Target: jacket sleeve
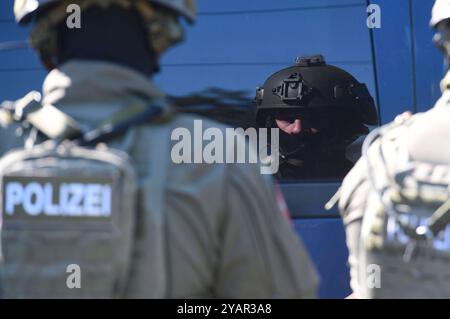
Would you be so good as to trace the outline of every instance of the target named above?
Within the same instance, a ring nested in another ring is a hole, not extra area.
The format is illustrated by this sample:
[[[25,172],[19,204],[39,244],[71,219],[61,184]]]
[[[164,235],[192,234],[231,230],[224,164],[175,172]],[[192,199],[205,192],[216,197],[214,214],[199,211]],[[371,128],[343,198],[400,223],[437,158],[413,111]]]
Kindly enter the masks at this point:
[[[295,232],[292,226],[283,216],[279,209],[272,180],[265,175],[261,175],[257,165],[233,165],[228,167],[229,171],[226,183],[222,229],[220,238],[222,250],[215,294],[222,298],[310,298],[315,297],[318,283],[318,275],[299,237]]]

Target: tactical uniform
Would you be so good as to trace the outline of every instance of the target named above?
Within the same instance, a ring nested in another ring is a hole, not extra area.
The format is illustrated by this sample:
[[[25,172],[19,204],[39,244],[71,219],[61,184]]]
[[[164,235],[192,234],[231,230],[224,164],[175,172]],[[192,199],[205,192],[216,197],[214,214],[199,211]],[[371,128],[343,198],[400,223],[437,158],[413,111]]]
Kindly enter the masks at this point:
[[[450,182],[446,176],[446,172],[450,163],[450,153],[448,148],[450,105],[450,72],[441,82],[442,97],[431,110],[411,116],[407,114],[400,116],[392,123],[381,128],[379,135],[383,137],[370,144],[366,141],[367,151],[343,181],[340,196],[339,207],[345,223],[353,297],[361,298],[450,298],[450,283],[448,279],[448,255],[449,249],[447,218],[443,222],[438,231],[432,232],[433,218],[432,214],[444,207],[449,195],[445,190]],[[450,8],[447,1],[437,1],[433,12],[432,27],[450,17]],[[371,265],[379,266],[380,286],[370,287]],[[375,184],[379,184],[379,190],[375,191]],[[445,217],[446,212],[441,210],[441,215]],[[421,221],[424,217],[426,222]]]
[[[280,129],[279,152],[279,158],[280,168],[277,176],[282,179],[338,179],[344,177],[353,165],[352,161],[347,158],[355,158],[346,152],[352,143],[369,131],[366,125],[373,125],[377,123],[377,112],[372,98],[369,93],[365,84],[360,83],[350,74],[344,70],[326,63],[323,55],[297,58],[295,65],[281,70],[271,75],[266,81],[263,87],[258,87],[255,99],[256,107],[256,121],[259,127],[272,128],[277,128],[276,120],[284,118],[291,123],[297,119],[301,119],[302,131],[298,134],[288,134]],[[355,146],[349,153],[359,152]]]
[[[193,132],[194,119],[203,119],[203,128],[216,127],[225,132],[222,125],[203,118],[170,113],[164,95],[146,77],[128,68],[108,62],[72,60],[51,71],[44,82],[43,105],[53,105],[84,125],[95,127],[106,118],[128,108],[134,103],[161,104],[168,115],[165,120],[151,125],[142,125],[131,128],[123,137],[114,139],[108,145],[125,151],[131,156],[138,178],[138,194],[135,236],[130,269],[125,291],[117,297],[143,298],[148,297],[190,298],[265,298],[280,297],[291,298],[315,296],[318,279],[317,274],[302,244],[290,225],[279,212],[271,180],[260,173],[258,164],[176,164],[171,160],[170,151],[175,142],[171,140],[170,133],[176,128],[185,128]],[[157,256],[153,234],[158,226],[155,220],[154,201],[162,197],[159,209],[162,213],[164,237],[163,263]],[[51,287],[45,287],[34,295],[26,291],[17,291],[11,297],[59,297],[51,293]],[[169,8],[182,8],[182,1],[150,1],[161,5],[170,4]],[[157,189],[149,187],[156,171],[160,183]],[[8,269],[8,257],[6,253],[4,267]]]

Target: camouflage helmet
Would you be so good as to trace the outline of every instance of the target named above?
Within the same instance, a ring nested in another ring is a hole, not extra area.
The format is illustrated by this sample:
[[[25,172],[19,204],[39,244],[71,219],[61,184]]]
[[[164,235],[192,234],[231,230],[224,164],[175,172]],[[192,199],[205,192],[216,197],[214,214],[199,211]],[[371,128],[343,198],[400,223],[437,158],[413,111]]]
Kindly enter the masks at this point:
[[[57,3],[62,0],[15,0],[14,7],[14,13],[16,20],[19,24],[25,24],[29,22],[36,14],[52,5]],[[189,23],[195,22],[196,18],[196,9],[195,0],[148,0],[149,3],[164,7],[176,12],[177,14],[186,18]]]
[[[267,79],[263,87],[257,87],[255,100],[256,106],[256,120],[262,126],[265,118],[270,112],[282,109],[303,110],[334,110],[343,111],[347,109],[360,116],[362,123],[369,125],[376,125],[378,121],[377,111],[373,100],[365,84],[359,82],[350,74],[344,70],[326,63],[322,55],[302,57],[296,59],[295,65],[276,72]]]
[[[436,28],[439,23],[445,20],[450,19],[450,0],[436,0],[432,10],[432,16],[430,21],[430,25],[432,28]]]

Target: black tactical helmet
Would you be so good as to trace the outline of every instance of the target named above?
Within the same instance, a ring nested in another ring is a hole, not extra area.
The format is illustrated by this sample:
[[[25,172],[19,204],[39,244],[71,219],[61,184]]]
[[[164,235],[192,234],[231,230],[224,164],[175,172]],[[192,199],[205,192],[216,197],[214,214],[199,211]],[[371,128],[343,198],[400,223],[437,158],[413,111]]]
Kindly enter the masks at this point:
[[[257,108],[256,113],[258,126],[265,126],[265,118],[267,114],[276,109],[311,110],[335,110],[339,108],[345,108],[359,114],[363,124],[372,125],[378,124],[377,111],[373,100],[365,84],[360,83],[349,73],[337,67],[326,64],[323,55],[315,55],[317,56],[301,57],[296,59],[295,65],[276,72],[267,79],[263,87],[258,87],[256,91],[255,103]]]

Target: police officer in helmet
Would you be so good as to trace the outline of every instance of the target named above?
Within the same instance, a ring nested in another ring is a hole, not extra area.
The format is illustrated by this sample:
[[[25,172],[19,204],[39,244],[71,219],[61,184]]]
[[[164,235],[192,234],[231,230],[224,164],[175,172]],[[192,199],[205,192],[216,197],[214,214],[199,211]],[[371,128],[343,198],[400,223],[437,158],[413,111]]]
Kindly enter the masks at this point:
[[[126,152],[138,178],[133,242],[128,247],[133,248],[127,260],[120,259],[121,266],[129,261],[130,268],[118,276],[106,256],[117,256],[122,246],[105,249],[110,242],[103,240],[89,242],[96,230],[93,224],[80,239],[71,232],[57,233],[62,239],[46,242],[45,251],[33,251],[33,247],[43,242],[28,242],[30,246],[23,247],[24,240],[37,234],[25,231],[18,241],[2,241],[5,257],[0,267],[6,277],[0,276],[3,297],[22,298],[98,297],[159,298],[230,298],[315,297],[318,279],[314,267],[300,240],[289,223],[280,212],[271,179],[261,174],[257,164],[177,164],[171,159],[170,150],[174,144],[170,133],[179,127],[194,132],[194,122],[198,117],[175,113],[164,95],[149,78],[159,70],[159,58],[166,50],[182,40],[184,31],[179,19],[184,17],[189,22],[195,22],[195,0],[15,0],[14,13],[19,24],[32,24],[30,42],[49,71],[44,83],[42,101],[32,101],[38,110],[57,109],[77,122],[82,128],[111,127],[116,128],[136,110],[158,110],[150,121],[140,121],[122,134],[111,136],[100,144],[92,143],[88,146],[104,150],[114,147]],[[81,289],[68,289],[65,285],[66,271],[52,262],[68,252],[72,264],[81,260],[89,265],[82,269],[82,276],[89,276],[93,268],[105,270],[92,280],[82,281]],[[68,27],[69,7],[74,4],[81,8],[81,28]],[[204,128],[218,128],[225,134],[225,126],[201,117]],[[15,236],[17,229],[3,228],[2,232]],[[82,248],[101,247],[94,253],[86,253]],[[59,247],[62,240],[71,240],[70,247]],[[58,216],[66,223],[77,223],[66,216]],[[65,123],[48,123],[57,127]],[[105,286],[103,282],[114,282]],[[26,273],[16,270],[25,269]]]
[[[327,179],[342,178],[354,164],[346,157],[347,147],[360,136],[368,133],[367,125],[377,124],[377,113],[373,100],[364,84],[359,83],[352,75],[342,69],[326,64],[324,57],[318,56],[297,58],[295,65],[277,72],[269,77],[262,88],[258,88],[255,100],[257,105],[257,123],[260,127],[273,128],[279,128],[280,169],[278,175],[282,179]]]

